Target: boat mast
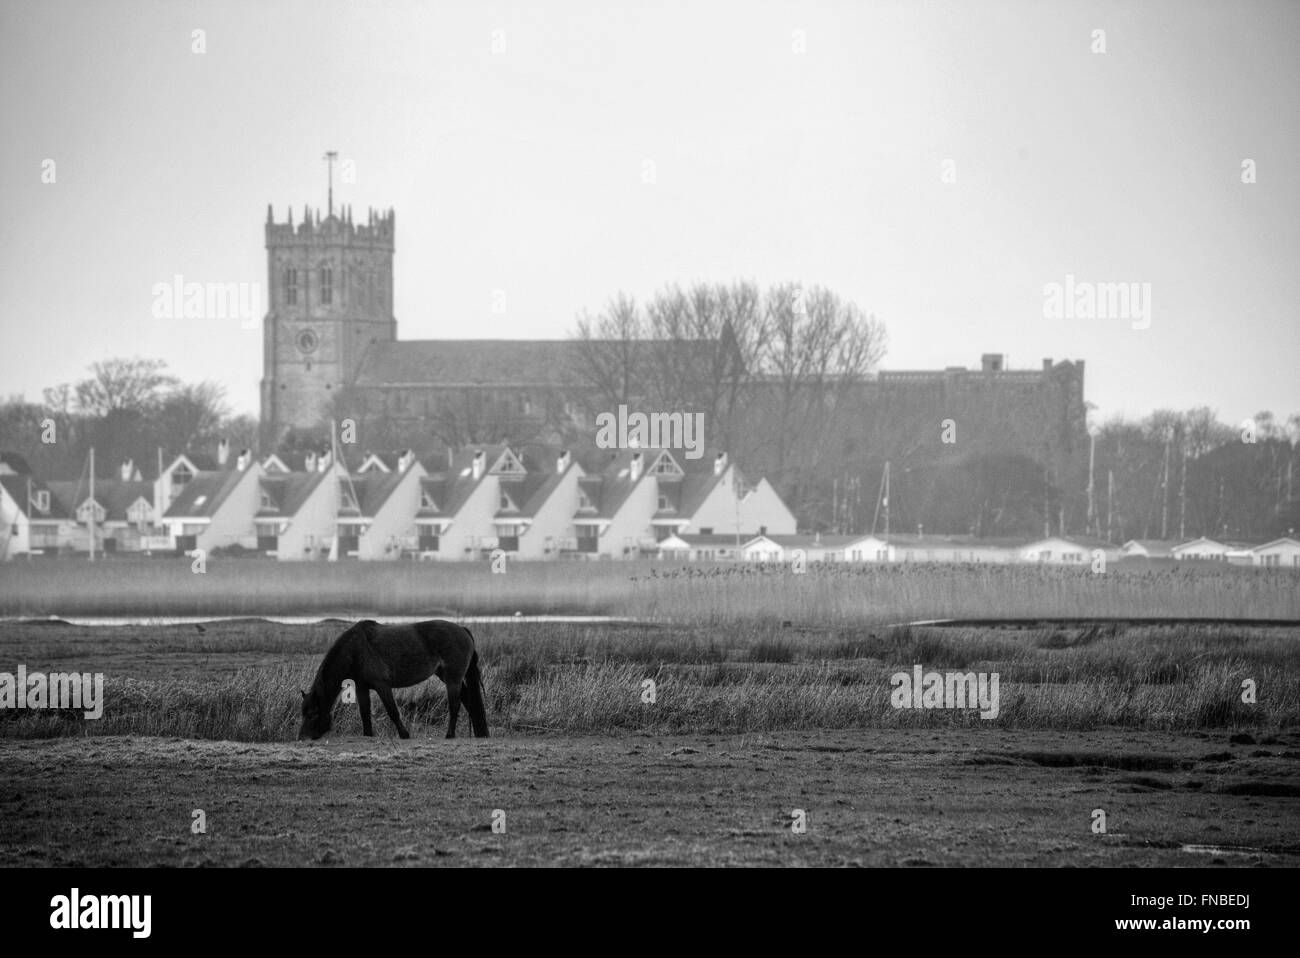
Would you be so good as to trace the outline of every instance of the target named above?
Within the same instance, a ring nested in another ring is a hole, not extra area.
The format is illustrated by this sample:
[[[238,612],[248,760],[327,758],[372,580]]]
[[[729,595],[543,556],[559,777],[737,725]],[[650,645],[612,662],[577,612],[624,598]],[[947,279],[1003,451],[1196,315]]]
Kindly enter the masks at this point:
[[[95,539],[96,535],[95,510],[95,474],[94,447],[91,445],[89,453],[89,500],[90,504],[88,525],[89,531],[89,561],[93,562],[95,558]]]

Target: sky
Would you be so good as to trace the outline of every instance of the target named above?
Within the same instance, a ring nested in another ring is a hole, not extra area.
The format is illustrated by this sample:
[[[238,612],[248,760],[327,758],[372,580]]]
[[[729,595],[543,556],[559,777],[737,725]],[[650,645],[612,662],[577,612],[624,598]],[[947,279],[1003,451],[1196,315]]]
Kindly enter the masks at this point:
[[[118,356],[162,358],[179,378],[222,382],[234,411],[256,413],[262,349],[257,320],[156,318],[153,287],[180,274],[188,282],[266,284],[264,220],[326,204],[326,150],[349,162],[356,182],[335,182],[335,203],[396,210],[395,310],[400,338],[561,338],[620,290],[643,300],[670,283],[740,280],[826,286],[880,319],[890,334],[884,369],[977,368],[981,353],[1006,353],[1011,368],[1038,368],[1046,357],[1086,361],[1085,395],[1101,418],[1207,405],[1233,423],[1262,410],[1300,414],[1300,5],[1293,2],[706,2],[365,3],[361,2],[0,2],[0,397],[39,398],[44,387],[83,378],[92,362]],[[1137,283],[1145,316],[1047,315],[1045,286]]]

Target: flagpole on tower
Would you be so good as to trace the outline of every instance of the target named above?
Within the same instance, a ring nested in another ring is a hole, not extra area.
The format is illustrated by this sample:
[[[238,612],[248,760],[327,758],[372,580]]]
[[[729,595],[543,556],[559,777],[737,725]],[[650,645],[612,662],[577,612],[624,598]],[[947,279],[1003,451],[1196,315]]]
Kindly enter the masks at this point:
[[[327,151],[324,158],[328,165],[328,211],[327,215],[332,215],[332,169],[334,161],[337,159],[338,155],[337,151]]]

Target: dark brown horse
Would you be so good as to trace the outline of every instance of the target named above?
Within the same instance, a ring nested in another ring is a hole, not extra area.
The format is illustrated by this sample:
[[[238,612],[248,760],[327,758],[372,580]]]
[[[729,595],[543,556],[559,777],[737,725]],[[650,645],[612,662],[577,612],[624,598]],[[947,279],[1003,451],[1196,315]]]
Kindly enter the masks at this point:
[[[377,692],[401,739],[410,737],[397,709],[392,690],[415,685],[436,674],[446,685],[449,715],[447,738],[454,738],[460,706],[464,701],[476,737],[489,737],[482,681],[474,640],[468,629],[449,621],[433,620],[407,625],[382,626],[372,620],[362,620],[343,632],[326,653],[310,691],[303,692],[302,712],[303,718],[299,738],[319,739],[331,729],[331,711],[346,679],[353,680],[365,735],[373,736],[370,706],[370,691]]]

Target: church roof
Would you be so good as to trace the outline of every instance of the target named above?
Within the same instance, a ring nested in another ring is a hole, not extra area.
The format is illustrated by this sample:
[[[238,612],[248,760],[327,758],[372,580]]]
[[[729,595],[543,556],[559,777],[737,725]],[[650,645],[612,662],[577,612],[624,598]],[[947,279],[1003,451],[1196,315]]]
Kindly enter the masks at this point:
[[[569,381],[568,372],[578,360],[580,344],[569,340],[422,340],[377,343],[369,346],[356,377],[357,386],[388,386],[411,385],[446,387],[482,386],[557,386]]]

